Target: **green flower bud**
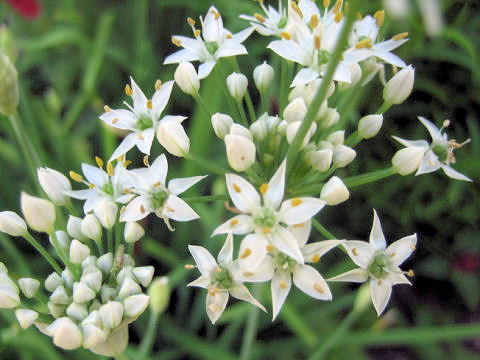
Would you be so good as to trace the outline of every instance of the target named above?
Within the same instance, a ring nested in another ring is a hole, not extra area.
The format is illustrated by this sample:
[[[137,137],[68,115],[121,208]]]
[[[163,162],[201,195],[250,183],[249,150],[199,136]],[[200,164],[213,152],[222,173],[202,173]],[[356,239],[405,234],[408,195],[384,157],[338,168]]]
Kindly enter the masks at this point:
[[[165,310],[168,305],[170,298],[170,289],[168,283],[168,278],[164,276],[163,277],[159,277],[154,280],[151,285],[148,291],[148,295],[150,296],[150,307],[153,313],[158,316]]]
[[[0,52],[0,113],[5,115],[9,115],[15,112],[19,101],[18,78],[17,72],[14,66],[6,55]]]

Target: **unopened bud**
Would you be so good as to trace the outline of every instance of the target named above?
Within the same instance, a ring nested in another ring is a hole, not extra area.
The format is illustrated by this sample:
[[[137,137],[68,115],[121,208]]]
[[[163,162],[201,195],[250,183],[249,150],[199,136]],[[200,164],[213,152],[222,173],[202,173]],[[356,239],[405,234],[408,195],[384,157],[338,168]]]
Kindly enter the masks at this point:
[[[334,108],[328,108],[325,116],[321,121],[321,127],[326,129],[338,123],[340,119],[340,115],[336,109]]]
[[[247,90],[248,84],[248,80],[246,76],[240,73],[231,73],[227,78],[227,86],[231,95],[235,100],[240,101],[244,96]]]
[[[103,326],[109,329],[113,329],[117,327],[121,322],[123,316],[124,308],[122,303],[116,301],[112,301],[100,307],[99,312],[99,316]]]
[[[334,152],[330,149],[324,149],[320,150],[314,151],[313,152],[309,154],[309,162],[312,167],[316,170],[321,173],[323,173],[329,170],[332,163],[333,153]]]
[[[343,130],[338,130],[328,135],[327,140],[335,146],[338,145],[342,145],[344,142],[345,138],[344,133],[345,135],[345,131]]]
[[[67,231],[69,235],[73,238],[83,241],[87,239],[87,238],[81,229],[82,219],[74,216],[70,215],[68,220],[67,223]]]
[[[111,270],[113,265],[113,255],[112,253],[108,253],[99,257],[97,261],[97,266],[105,275],[110,273]]]
[[[295,121],[297,122],[290,123],[287,128],[286,133],[288,143],[291,144],[293,141],[302,123],[301,121]],[[317,127],[316,123],[312,123],[304,138],[302,143],[301,148],[302,149],[307,145],[312,137],[315,133]]]
[[[393,166],[397,173],[403,176],[409,175],[417,170],[421,164],[424,157],[424,149],[421,147],[407,147],[409,148],[404,148],[396,152],[396,153],[392,159]]]
[[[257,88],[260,92],[265,92],[271,83],[273,79],[274,75],[274,68],[265,62],[263,64],[259,65],[254,69],[253,76],[255,84]]]
[[[150,307],[152,312],[158,316],[165,310],[168,305],[170,298],[170,288],[168,284],[168,278],[164,276],[155,279],[149,288],[148,293],[150,296]]]
[[[360,119],[358,126],[358,132],[362,138],[367,139],[372,138],[377,135],[381,128],[383,123],[383,114],[377,114],[375,115],[368,115]]]
[[[289,123],[298,122],[302,122],[307,112],[307,107],[305,102],[303,98],[299,97],[296,98],[287,105],[284,110],[283,115],[284,120]]]
[[[55,208],[53,204],[49,201],[41,198],[31,196],[24,192],[22,192],[21,197],[21,206],[23,214],[28,225],[34,230],[38,232],[44,232],[48,233],[52,232],[54,228],[54,224],[56,217]]]
[[[90,251],[89,247],[83,244],[79,241],[75,239],[71,241],[69,253],[70,257],[70,261],[75,264],[79,264],[89,257],[90,253]]]
[[[20,278],[18,282],[21,290],[25,297],[30,298],[34,297],[39,288],[40,284],[41,283],[37,280],[32,278]]]
[[[148,306],[150,297],[144,294],[136,294],[138,295],[133,295],[126,298],[123,303],[124,305],[124,311],[125,309],[124,316],[132,318],[136,318],[142,314]]]
[[[56,170],[45,167],[45,168],[37,168],[37,174],[39,182],[43,190],[51,201],[55,204],[61,206],[65,205],[70,198],[64,194],[64,191],[71,191],[71,185],[69,179],[64,175]]]
[[[88,238],[93,240],[97,242],[101,242],[102,238],[102,228],[99,222],[96,217],[92,214],[89,214],[85,216],[85,217],[82,221],[81,225],[81,229],[82,231]]]
[[[252,141],[253,141],[253,137],[250,131],[245,127],[241,125],[237,124],[233,124],[230,129],[230,135],[236,135],[241,136]]]
[[[16,110],[18,106],[19,99],[18,80],[18,75],[16,70],[14,66],[6,55],[0,52],[0,113],[6,116],[13,114]]]
[[[240,172],[247,170],[255,161],[256,155],[256,148],[254,143],[250,140],[242,136],[228,134],[225,138],[226,151],[229,164],[235,171]]]
[[[74,302],[67,307],[66,312],[67,316],[77,321],[81,321],[85,319],[88,315],[88,311],[85,305],[86,304],[82,304],[76,303]]]
[[[196,71],[193,65],[189,62],[180,62],[174,74],[175,81],[176,83],[184,93],[194,96],[197,95],[200,88],[200,82]]]
[[[137,267],[132,270],[133,274],[137,279],[140,283],[145,288],[149,286],[152,280],[154,273],[154,267],[152,266],[146,266],[142,267]]]
[[[82,334],[80,329],[70,318],[66,317],[62,317],[54,321],[46,330],[53,338],[54,344],[59,347],[66,350],[72,350],[77,348],[81,346],[83,339]]]
[[[118,297],[124,299],[129,296],[138,294],[142,293],[142,291],[140,287],[133,279],[129,277],[125,277],[124,279],[121,287],[118,294]]]
[[[144,235],[145,231],[141,225],[136,222],[128,222],[125,224],[124,235],[125,241],[128,243],[134,243],[141,239]]]
[[[219,139],[224,139],[225,136],[230,133],[230,129],[233,124],[234,123],[232,118],[228,115],[220,113],[217,113],[211,116],[211,123],[214,131],[217,137],[221,138]]]
[[[27,227],[24,220],[20,216],[14,212],[10,211],[4,211],[0,213],[0,231],[7,234],[11,236],[20,236],[24,235],[27,231]]]
[[[38,313],[35,311],[28,309],[18,309],[15,311],[15,315],[22,329],[27,329],[36,321],[38,317]]]
[[[45,281],[44,285],[46,289],[50,292],[54,292],[56,288],[62,285],[63,285],[63,281],[61,277],[56,273],[51,273],[47,278]]]
[[[401,70],[388,81],[384,89],[383,94],[383,98],[386,103],[391,104],[399,104],[405,101],[408,97],[412,91],[414,83],[414,70],[412,66],[408,66]]]
[[[94,299],[96,296],[95,292],[86,284],[83,282],[75,282],[73,286],[73,301],[77,303],[83,303]]]
[[[160,125],[157,132],[157,139],[162,146],[171,154],[178,157],[184,157],[189,151],[190,145],[190,141],[182,125],[175,121],[168,121],[161,124]]]
[[[116,221],[117,216],[118,208],[115,202],[111,200],[106,199],[101,201],[96,205],[94,209],[94,213],[97,218],[105,229],[111,229],[114,225]]]
[[[0,308],[6,308],[4,309],[15,308],[20,304],[19,289],[6,273],[2,273],[0,276]]]
[[[347,146],[343,145],[337,145],[334,150],[333,157],[333,163],[335,167],[340,168],[344,167],[351,163],[355,158],[356,154],[355,150]]]
[[[349,198],[349,192],[347,188],[341,179],[335,176],[330,178],[328,182],[324,185],[321,191],[320,199],[324,201],[331,206],[339,204],[345,201]]]

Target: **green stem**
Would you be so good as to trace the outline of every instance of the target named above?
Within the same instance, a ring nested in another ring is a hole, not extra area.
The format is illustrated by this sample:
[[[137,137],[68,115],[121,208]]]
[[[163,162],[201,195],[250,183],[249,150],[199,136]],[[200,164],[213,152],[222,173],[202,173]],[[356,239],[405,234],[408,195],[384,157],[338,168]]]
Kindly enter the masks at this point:
[[[346,186],[350,188],[358,186],[377,181],[396,174],[395,168],[391,167],[389,168],[383,169],[363,174],[345,179],[343,180]]]
[[[116,253],[119,247],[122,243],[123,235],[121,223],[120,224],[119,218],[117,218],[115,224],[115,246],[112,251],[115,253]]]
[[[213,201],[226,200],[228,198],[226,194],[221,194],[217,195],[203,196],[189,197],[185,197],[182,199],[188,203],[207,202]]]
[[[359,133],[357,129],[355,132],[354,132],[346,139],[345,144],[346,145],[350,147],[354,147],[363,140],[363,138]]]
[[[260,91],[261,104],[262,114],[267,113],[268,113],[268,109],[266,96],[264,91]]]
[[[287,103],[287,96],[289,84],[288,83],[289,80],[288,75],[288,65],[287,60],[282,58],[281,63],[281,72],[280,93],[280,99],[279,104],[280,102],[279,114],[282,115]]]
[[[210,119],[213,114],[208,108],[208,106],[201,95],[198,92],[195,96],[194,94],[193,96],[196,101],[201,107],[208,116]]]
[[[245,99],[250,118],[250,121],[253,122],[256,120],[256,114],[250,94],[247,89],[245,96]],[[241,73],[239,65],[237,60],[236,57],[231,57],[233,65],[234,70],[239,73]]]
[[[243,125],[248,129],[249,128],[249,124],[243,105],[242,100],[237,100],[236,103],[238,111],[240,114]],[[253,119],[252,122],[254,121]]]
[[[325,99],[330,85],[346,44],[355,19],[355,13],[356,13],[359,1],[357,0],[350,1],[350,8],[346,19],[341,31],[327,67],[327,69],[320,86],[295,137],[287,153],[287,166],[289,170],[293,164],[294,164],[303,140],[316,116],[320,107]]]
[[[51,239],[55,249],[58,255],[62,261],[72,274],[77,280],[81,277],[78,271],[73,264],[69,261],[69,257],[68,256],[65,252],[64,250],[58,242],[58,240],[56,236],[55,231],[52,231],[47,234],[49,235]]]
[[[333,240],[338,238],[336,237],[330,232],[321,224],[316,219],[312,219],[312,224],[316,230],[318,230],[326,239]]]
[[[139,349],[140,358],[146,358],[150,355],[154,341],[155,337],[157,334],[157,329],[160,316],[152,311],[150,311],[150,317],[148,323],[147,328],[144,334],[143,333],[143,338],[141,343]]]
[[[12,261],[17,265],[21,273],[27,276],[31,276],[32,273],[28,264],[24,257],[20,252],[15,246],[12,241],[10,237],[0,233],[0,238],[2,246],[5,250],[5,251],[9,256]]]
[[[211,172],[221,176],[224,176],[225,174],[230,172],[230,171],[220,166],[201,157],[197,155],[191,154],[193,153],[189,153],[185,155],[185,158],[194,162],[202,168],[204,168]]]
[[[116,355],[115,354],[114,359],[119,360],[129,360],[125,353],[121,353],[121,354]]]
[[[249,360],[251,357],[251,352],[257,332],[258,320],[260,310],[256,307],[251,307],[248,315],[246,329],[243,336],[242,345],[240,355],[240,360]],[[255,284],[252,292],[254,297],[258,297],[261,289],[260,284]]]
[[[26,232],[23,236],[23,238],[29,242],[50,264],[57,273],[60,274],[62,273],[62,269],[60,267],[50,254],[47,251],[30,233]]]
[[[107,246],[108,252],[113,252],[114,247],[113,246],[113,229],[111,228],[112,229],[108,229],[107,234]]]
[[[231,111],[235,111],[236,116],[241,119],[241,116],[239,112],[238,113],[238,108],[236,107],[234,99],[231,97],[230,92],[226,83],[226,76],[220,61],[217,61],[217,63],[215,67],[215,71],[217,72],[217,76],[219,77],[219,81],[222,85],[224,91],[225,97],[226,97],[229,104]]]
[[[383,103],[377,111],[376,114],[382,114],[388,110],[392,105],[392,104],[385,102],[383,102]]]

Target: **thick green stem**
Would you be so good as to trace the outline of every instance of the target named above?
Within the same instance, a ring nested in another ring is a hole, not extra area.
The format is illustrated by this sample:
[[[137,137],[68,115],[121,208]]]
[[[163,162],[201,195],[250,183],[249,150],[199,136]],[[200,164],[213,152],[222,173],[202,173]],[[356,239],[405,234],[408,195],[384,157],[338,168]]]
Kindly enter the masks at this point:
[[[211,172],[221,176],[225,175],[225,174],[230,172],[230,171],[220,166],[201,157],[197,155],[191,154],[193,153],[189,153],[185,155],[185,158],[194,162],[202,168],[203,168]]]
[[[317,230],[327,239],[331,240],[338,239],[330,232],[329,232],[321,223],[314,219],[312,219],[312,224],[316,230]]]
[[[50,254],[47,251],[30,233],[26,232],[23,236],[25,240],[26,240],[44,257],[50,264],[58,274],[62,274],[62,270],[60,267]]]
[[[251,357],[251,352],[257,332],[258,320],[260,310],[256,307],[252,306],[250,309],[248,317],[246,327],[243,338],[240,356],[240,360],[249,360]],[[258,297],[260,293],[261,288],[261,284],[255,284],[252,292],[254,297]]]

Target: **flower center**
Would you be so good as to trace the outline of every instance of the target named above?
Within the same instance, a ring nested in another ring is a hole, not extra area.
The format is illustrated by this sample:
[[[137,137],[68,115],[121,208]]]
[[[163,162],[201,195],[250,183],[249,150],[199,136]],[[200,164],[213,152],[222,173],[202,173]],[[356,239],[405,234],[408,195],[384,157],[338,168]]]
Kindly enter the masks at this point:
[[[151,194],[151,199],[152,205],[154,209],[158,209],[162,207],[167,199],[169,195],[168,192],[162,189],[160,189]]]
[[[325,50],[318,50],[318,54],[317,55],[318,59],[318,63],[319,65],[323,65],[328,63],[331,55],[329,51]]]
[[[387,267],[387,259],[384,253],[380,253],[375,256],[373,261],[369,268],[369,271],[372,276],[379,279],[384,277],[388,274]]]
[[[233,280],[231,275],[227,268],[219,267],[214,270],[213,271],[212,277],[212,281],[215,287],[222,289],[228,289],[232,287],[233,285]]]
[[[270,228],[274,227],[277,223],[277,222],[274,211],[268,208],[264,208],[262,213],[259,214],[255,216],[253,220],[255,225],[259,227],[266,228]]]
[[[114,188],[110,180],[109,182],[104,185],[102,189],[103,192],[111,196],[115,195],[114,194]]]
[[[287,271],[292,272],[297,263],[294,259],[283,253],[278,251],[275,251],[273,255],[273,262],[276,268],[283,271]]]
[[[282,17],[279,21],[277,26],[278,26],[279,29],[283,29],[287,25],[288,19],[287,17]]]
[[[153,120],[148,116],[146,116],[142,115],[137,121],[137,125],[136,123],[137,129],[142,131],[146,129],[154,127],[153,126]]]
[[[439,159],[440,161],[445,162],[448,158],[448,148],[442,145],[433,145],[432,148],[432,150]]]
[[[214,55],[218,49],[219,48],[219,44],[215,41],[211,41],[207,42],[204,42],[206,48],[208,52],[212,55]]]

